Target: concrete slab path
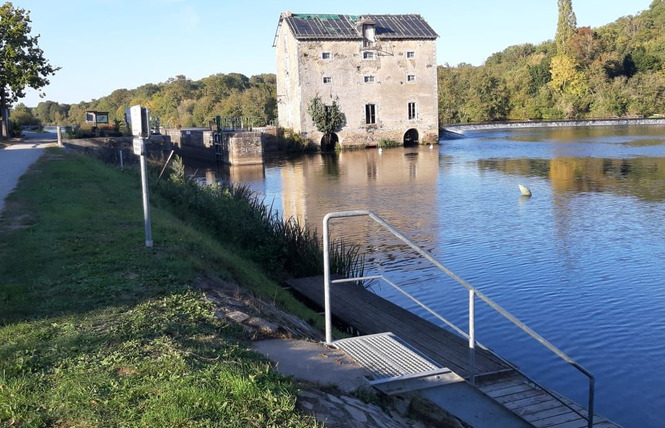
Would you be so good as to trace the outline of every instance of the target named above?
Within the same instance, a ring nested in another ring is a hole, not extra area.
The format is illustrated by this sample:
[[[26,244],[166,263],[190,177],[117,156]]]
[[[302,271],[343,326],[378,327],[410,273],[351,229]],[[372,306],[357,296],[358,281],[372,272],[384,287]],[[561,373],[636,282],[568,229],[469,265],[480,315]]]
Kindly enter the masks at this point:
[[[271,339],[252,343],[252,348],[276,363],[277,371],[286,376],[292,376],[298,380],[314,383],[324,386],[335,386],[345,393],[352,393],[363,387],[370,387],[367,379],[368,373],[347,356],[343,351],[331,348],[319,343],[297,340]]]
[[[14,190],[20,178],[37,159],[43,154],[46,147],[51,147],[58,142],[55,134],[46,134],[26,133],[23,142],[12,145],[0,151],[0,212],[4,209],[5,198]]]

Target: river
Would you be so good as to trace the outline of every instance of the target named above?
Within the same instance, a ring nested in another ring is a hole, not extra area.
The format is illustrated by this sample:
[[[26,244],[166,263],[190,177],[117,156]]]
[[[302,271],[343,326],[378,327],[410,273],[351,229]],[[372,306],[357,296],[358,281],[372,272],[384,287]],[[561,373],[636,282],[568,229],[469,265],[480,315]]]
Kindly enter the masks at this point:
[[[596,378],[596,411],[627,427],[665,426],[665,183],[665,126],[652,125],[467,131],[464,139],[440,141],[440,146],[359,151],[269,160],[264,166],[206,169],[207,180],[225,179],[248,184],[286,217],[294,216],[320,230],[323,216],[328,212],[356,209],[371,209],[432,254],[441,263],[480,290],[592,372]],[[363,245],[369,273],[382,272],[465,330],[467,326],[467,292],[430,267],[364,218],[334,222],[332,234]],[[477,303],[477,339],[514,363],[539,382],[585,404],[587,379],[491,310]],[[375,292],[425,317],[416,306],[385,287],[374,286]],[[517,184],[528,186],[533,194],[532,198],[521,197]],[[203,173],[206,168],[188,162],[188,166]]]

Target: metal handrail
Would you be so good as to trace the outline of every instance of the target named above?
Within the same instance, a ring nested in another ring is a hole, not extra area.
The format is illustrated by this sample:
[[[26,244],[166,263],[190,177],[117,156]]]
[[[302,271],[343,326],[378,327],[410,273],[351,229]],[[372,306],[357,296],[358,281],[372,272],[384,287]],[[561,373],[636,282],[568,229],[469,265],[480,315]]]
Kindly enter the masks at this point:
[[[588,370],[526,325],[488,297],[444,266],[435,259],[428,253],[414,243],[372,211],[366,210],[356,210],[327,213],[323,220],[324,292],[325,328],[326,344],[332,344],[332,326],[330,304],[330,288],[331,282],[329,244],[329,221],[334,218],[342,218],[367,216],[382,226],[432,264],[469,291],[469,333],[461,333],[469,340],[469,353],[472,384],[474,380],[474,374],[475,346],[477,342],[475,338],[475,296],[479,298],[496,311],[532,337],[556,355],[585,375],[589,380],[588,405],[588,415],[587,420],[589,428],[593,426],[594,410],[594,398],[595,378]],[[425,307],[428,311],[447,324],[452,325],[438,314]],[[413,300],[414,299],[398,287],[388,282]],[[456,331],[461,332],[457,327],[453,327]],[[359,281],[357,277],[350,281]]]
[[[382,275],[367,276],[332,280],[330,284],[349,283],[355,283],[359,281],[372,280],[382,280],[417,304],[463,337],[469,340],[469,335],[454,324],[439,314],[412,295],[404,290],[399,286],[386,278]],[[522,372],[519,368],[509,361],[505,359],[478,341],[474,342],[485,350],[489,352],[508,366],[513,370],[527,378],[529,377]],[[585,416],[556,394],[549,394],[555,399],[568,408],[582,417],[587,418]],[[475,359],[473,353],[476,351],[470,351],[470,380],[473,385],[475,377],[473,365]],[[529,381],[543,390],[547,390],[543,385],[529,378]]]

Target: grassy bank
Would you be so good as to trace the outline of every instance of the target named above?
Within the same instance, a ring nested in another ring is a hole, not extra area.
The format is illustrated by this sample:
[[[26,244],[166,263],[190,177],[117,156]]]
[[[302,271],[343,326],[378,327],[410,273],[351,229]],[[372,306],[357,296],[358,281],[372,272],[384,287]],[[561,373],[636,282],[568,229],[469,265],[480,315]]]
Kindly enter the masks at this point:
[[[203,230],[186,225],[181,206],[178,217],[169,210],[171,203],[155,192],[151,195],[154,248],[145,248],[139,183],[135,172],[124,173],[82,156],[67,154],[55,149],[46,154],[22,180],[17,191],[8,198],[0,228],[0,425],[13,426],[310,426],[313,421],[295,411],[294,386],[275,373],[266,362],[247,350],[247,332],[217,319],[210,304],[194,286],[201,277],[213,277],[237,283],[316,323],[320,317],[306,310],[268,278],[256,264],[238,256],[237,248],[225,247]]]

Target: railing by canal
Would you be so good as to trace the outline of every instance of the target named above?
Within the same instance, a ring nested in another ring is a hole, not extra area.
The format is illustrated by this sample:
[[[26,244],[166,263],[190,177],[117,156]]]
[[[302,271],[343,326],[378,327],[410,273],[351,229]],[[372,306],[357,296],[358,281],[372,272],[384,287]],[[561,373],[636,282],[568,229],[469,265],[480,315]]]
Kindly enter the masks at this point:
[[[324,274],[324,296],[325,328],[326,344],[332,344],[332,317],[330,303],[330,288],[332,284],[348,282],[358,282],[377,279],[385,282],[407,297],[462,336],[468,339],[469,357],[469,364],[471,372],[470,383],[475,384],[474,366],[476,344],[491,352],[488,348],[479,343],[475,338],[475,303],[476,297],[500,314],[588,378],[588,412],[586,416],[557,396],[553,397],[588,421],[588,428],[593,426],[595,378],[587,369],[544,338],[473,286],[455,274],[373,212],[368,210],[349,211],[328,213],[323,220]],[[329,245],[330,234],[329,227],[330,220],[340,218],[359,217],[367,216],[392,234],[441,271],[468,290],[469,295],[468,304],[468,315],[469,329],[468,333],[459,328],[400,287],[381,275],[331,280]],[[524,376],[529,378],[511,363],[497,355],[496,356]],[[533,382],[541,388],[547,390],[536,382]]]

